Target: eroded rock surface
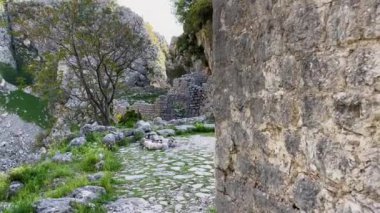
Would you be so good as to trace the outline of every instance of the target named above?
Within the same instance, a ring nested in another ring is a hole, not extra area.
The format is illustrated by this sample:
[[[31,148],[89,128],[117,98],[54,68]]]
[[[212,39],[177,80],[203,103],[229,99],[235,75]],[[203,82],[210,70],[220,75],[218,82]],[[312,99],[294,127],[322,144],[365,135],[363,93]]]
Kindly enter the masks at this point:
[[[0,171],[6,171],[10,169],[18,166],[24,163],[29,163],[34,162],[40,159],[40,153],[36,151],[35,144],[35,137],[43,130],[35,124],[24,122],[19,116],[12,114],[7,113],[0,108]]]
[[[353,1],[339,0],[311,0],[299,1],[287,0],[277,1],[259,0],[253,1],[243,0],[214,0],[214,39],[213,96],[218,138],[216,145],[217,209],[221,212],[380,212],[380,174],[379,169],[380,137],[380,9],[378,0]]]

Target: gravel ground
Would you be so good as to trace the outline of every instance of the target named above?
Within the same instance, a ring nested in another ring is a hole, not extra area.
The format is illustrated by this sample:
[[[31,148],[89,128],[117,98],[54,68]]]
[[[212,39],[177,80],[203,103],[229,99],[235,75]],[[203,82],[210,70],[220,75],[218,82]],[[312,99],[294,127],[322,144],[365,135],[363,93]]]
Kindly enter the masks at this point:
[[[4,172],[10,169],[18,166],[25,163],[29,163],[35,161],[39,159],[39,155],[34,150],[34,144],[37,134],[43,130],[35,124],[28,123],[24,121],[16,115],[7,113],[3,110],[0,109],[0,172]]]

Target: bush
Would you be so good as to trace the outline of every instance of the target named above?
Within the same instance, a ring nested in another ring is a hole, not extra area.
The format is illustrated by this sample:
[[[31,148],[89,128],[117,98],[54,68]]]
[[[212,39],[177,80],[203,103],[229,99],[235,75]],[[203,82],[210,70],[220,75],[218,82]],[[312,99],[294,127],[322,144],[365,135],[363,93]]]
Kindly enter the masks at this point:
[[[15,69],[11,66],[7,64],[1,63],[0,64],[0,75],[8,82],[14,85],[22,86],[23,87],[27,85],[31,85],[33,82],[33,78],[31,74],[24,69],[17,70]]]
[[[140,113],[135,111],[136,110],[128,110],[126,113],[119,118],[118,123],[120,125],[125,126],[129,128],[133,128],[138,121],[142,119],[142,117]]]

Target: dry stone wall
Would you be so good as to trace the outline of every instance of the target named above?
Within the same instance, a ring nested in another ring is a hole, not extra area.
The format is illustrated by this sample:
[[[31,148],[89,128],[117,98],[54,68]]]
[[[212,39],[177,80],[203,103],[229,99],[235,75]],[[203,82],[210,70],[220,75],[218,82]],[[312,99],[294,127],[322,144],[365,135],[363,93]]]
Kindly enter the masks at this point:
[[[380,1],[373,0],[214,0],[214,62],[212,82],[213,88],[213,104],[217,127],[216,160],[217,194],[216,203],[218,212],[355,212],[380,212]]]
[[[132,105],[130,109],[140,112],[144,119],[152,119],[156,117],[160,117],[165,120],[168,120],[180,118],[195,117],[199,115],[206,110],[201,110],[207,98],[206,91],[206,83],[208,79],[208,75],[204,73],[200,72],[187,74],[174,80],[173,86],[169,91],[167,95],[162,95],[152,104],[144,102],[137,102]]]

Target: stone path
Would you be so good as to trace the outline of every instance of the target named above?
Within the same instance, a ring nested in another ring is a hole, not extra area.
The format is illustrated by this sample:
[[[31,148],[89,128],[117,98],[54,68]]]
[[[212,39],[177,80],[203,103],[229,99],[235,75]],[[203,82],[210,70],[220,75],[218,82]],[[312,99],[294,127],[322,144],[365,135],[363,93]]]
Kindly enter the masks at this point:
[[[116,178],[127,182],[119,191],[125,197],[140,197],[150,202],[151,205],[158,205],[162,206],[162,212],[208,212],[208,208],[213,206],[215,182],[214,175],[214,165],[213,158],[214,154],[215,138],[211,137],[197,136],[193,136],[189,138],[176,138],[180,147],[166,151],[148,151],[144,150],[137,144],[133,144],[129,147],[123,148],[120,152],[124,161],[124,170]]]

